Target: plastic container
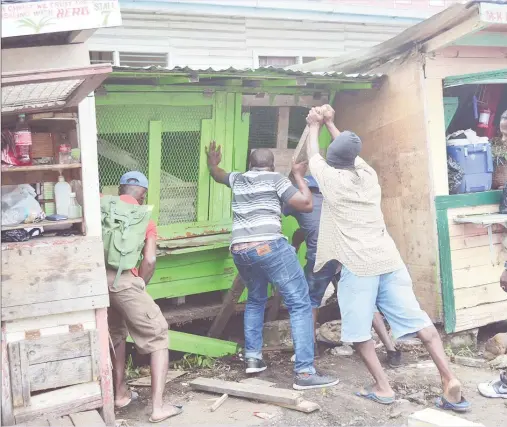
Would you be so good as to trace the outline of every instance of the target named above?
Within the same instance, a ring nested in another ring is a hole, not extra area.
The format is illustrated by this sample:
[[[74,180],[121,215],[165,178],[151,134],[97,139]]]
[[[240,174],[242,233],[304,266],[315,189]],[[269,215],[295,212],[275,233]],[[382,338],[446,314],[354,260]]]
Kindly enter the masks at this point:
[[[70,184],[66,182],[64,176],[60,175],[57,183],[54,188],[55,199],[56,209],[56,213],[60,215],[69,216],[69,207],[71,199],[71,194],[72,192]]]
[[[69,164],[73,163],[71,155],[71,149],[70,145],[66,144],[61,144],[59,147],[59,164]]]
[[[70,201],[68,211],[68,218],[70,219],[81,218],[82,216],[82,212],[81,207],[78,203],[76,197],[76,193],[72,192],[70,194]]]
[[[469,193],[487,191],[491,190],[492,185],[493,163],[493,159],[490,144],[485,142],[476,144],[456,144],[447,146],[447,154],[461,166],[465,174],[461,185],[457,188],[457,193]]]
[[[42,198],[45,200],[54,200],[54,191],[55,183],[53,182],[44,182],[42,186]],[[56,213],[56,206],[54,202],[45,202],[44,205],[44,210],[46,215],[48,216]]]
[[[32,147],[32,134],[28,125],[25,114],[21,114],[18,116],[18,120],[14,134],[14,138],[16,150],[16,156],[19,161],[22,165],[31,165],[32,161],[31,151]]]

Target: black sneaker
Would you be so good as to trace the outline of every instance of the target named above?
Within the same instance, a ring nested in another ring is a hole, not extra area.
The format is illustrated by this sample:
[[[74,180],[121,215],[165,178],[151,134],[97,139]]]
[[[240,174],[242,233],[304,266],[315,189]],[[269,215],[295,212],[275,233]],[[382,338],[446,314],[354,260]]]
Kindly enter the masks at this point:
[[[393,351],[387,351],[387,361],[388,365],[392,368],[396,368],[400,366],[401,366],[401,352],[400,350],[397,350]]]
[[[257,373],[264,371],[267,367],[263,360],[252,358],[250,358],[246,360],[246,374],[250,374]]]
[[[306,390],[310,389],[323,388],[333,386],[339,383],[338,379],[333,378],[316,373],[314,374],[297,374],[294,380],[293,387],[296,390]]]

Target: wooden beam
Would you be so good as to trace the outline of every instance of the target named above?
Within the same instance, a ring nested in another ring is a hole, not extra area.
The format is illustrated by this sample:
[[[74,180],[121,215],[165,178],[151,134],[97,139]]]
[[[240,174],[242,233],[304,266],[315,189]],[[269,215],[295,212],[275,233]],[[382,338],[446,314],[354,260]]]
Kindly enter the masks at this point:
[[[296,406],[303,400],[300,393],[291,390],[248,384],[226,381],[215,379],[200,377],[190,382],[190,387],[196,390],[226,394],[258,401]]]
[[[99,364],[100,386],[102,403],[100,411],[102,417],[107,426],[112,427],[116,425],[115,420],[113,389],[111,366],[109,347],[109,334],[107,318],[107,308],[100,308],[95,311],[96,325],[98,338],[97,341],[99,356]]]
[[[269,322],[274,321],[278,319],[281,303],[282,301],[282,297],[279,291],[276,289],[273,294],[271,306],[268,310],[266,317],[266,322]]]
[[[494,32],[482,31],[477,33],[464,36],[460,38],[453,43],[451,43],[455,46],[464,46],[487,47],[507,47],[507,33],[501,32]]]
[[[318,98],[308,95],[297,96],[299,95],[279,95],[271,96],[267,93],[262,96],[254,95],[243,95],[243,100],[242,102],[243,106],[256,107],[268,106],[277,107],[283,107],[298,106],[307,107],[320,106],[328,103],[329,98],[327,94]]]
[[[215,318],[208,332],[208,336],[216,338],[220,337],[230,318],[235,311],[235,307],[245,287],[244,283],[238,274],[235,278],[231,287],[223,301],[221,309]]]
[[[67,43],[72,44],[83,43],[87,41],[95,32],[97,28],[93,28],[93,29],[71,31],[67,39]]]
[[[210,411],[213,412],[214,412],[227,400],[228,396],[228,394],[223,394],[220,398],[216,400],[214,404],[210,407]]]
[[[287,149],[288,147],[289,120],[290,114],[290,107],[278,107],[278,119],[277,134],[277,138],[276,149]]]
[[[485,24],[481,22],[478,15],[472,15],[471,17],[449,29],[450,30],[444,32],[429,40],[422,46],[422,51],[428,53],[445,47],[450,45],[458,39],[476,32],[485,27]]]

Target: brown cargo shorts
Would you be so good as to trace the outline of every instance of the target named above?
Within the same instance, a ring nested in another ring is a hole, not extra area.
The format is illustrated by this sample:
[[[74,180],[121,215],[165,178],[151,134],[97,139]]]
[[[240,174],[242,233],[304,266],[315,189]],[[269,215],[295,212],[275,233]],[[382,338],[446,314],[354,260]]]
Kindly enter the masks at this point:
[[[112,287],[117,272],[108,270],[107,277],[109,288],[110,306],[108,310],[108,320],[111,339],[115,347],[127,338],[129,334],[133,340],[140,354],[149,354],[156,351],[168,348],[168,324],[159,307],[145,290],[145,284],[142,278],[134,276],[130,271],[122,273],[115,287]]]

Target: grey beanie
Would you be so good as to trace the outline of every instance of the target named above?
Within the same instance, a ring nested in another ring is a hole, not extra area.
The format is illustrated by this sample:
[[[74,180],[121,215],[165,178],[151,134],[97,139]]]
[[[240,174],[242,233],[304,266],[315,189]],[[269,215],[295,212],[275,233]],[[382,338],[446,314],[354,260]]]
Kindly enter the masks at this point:
[[[362,141],[355,133],[348,131],[344,131],[337,136],[330,145],[327,150],[326,159],[328,164],[336,168],[350,168],[354,166],[355,160],[362,148]]]

